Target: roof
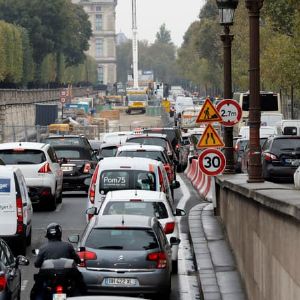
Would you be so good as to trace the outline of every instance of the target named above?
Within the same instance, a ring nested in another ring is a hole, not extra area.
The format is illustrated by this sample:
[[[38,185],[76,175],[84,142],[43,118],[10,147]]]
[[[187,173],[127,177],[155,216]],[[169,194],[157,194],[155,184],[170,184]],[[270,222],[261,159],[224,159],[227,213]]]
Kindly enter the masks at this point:
[[[149,137],[154,137],[163,138],[167,139],[167,135],[166,134],[152,133],[141,133],[143,134],[138,134],[132,135],[129,137],[127,138],[129,139],[134,138]]]
[[[123,166],[125,170],[127,166],[129,168],[127,169],[140,170],[149,170],[149,165],[157,166],[162,165],[162,163],[158,161],[146,158],[128,157],[108,157],[103,159],[99,162],[100,166],[100,170],[104,170],[104,169],[108,170],[115,169],[120,169],[120,166]]]
[[[107,193],[105,200],[108,201],[114,200],[115,201],[126,201],[134,199],[141,199],[147,201],[162,201],[166,200],[166,196],[165,193],[157,191],[141,190],[117,190],[115,191],[111,191]]]
[[[151,228],[153,222],[155,218],[146,216],[134,215],[106,215],[102,216],[98,216],[96,220],[95,221],[95,227],[99,228],[118,227],[122,226],[138,228]]]
[[[161,146],[149,145],[145,145],[134,143],[136,144],[124,145],[119,147],[118,150],[119,152],[124,151],[133,151],[140,150],[149,151],[164,152],[164,148]]]
[[[0,143],[0,149],[12,149],[21,148],[25,149],[40,150],[44,150],[42,149],[48,145],[44,143],[28,142],[14,142],[12,143]]]

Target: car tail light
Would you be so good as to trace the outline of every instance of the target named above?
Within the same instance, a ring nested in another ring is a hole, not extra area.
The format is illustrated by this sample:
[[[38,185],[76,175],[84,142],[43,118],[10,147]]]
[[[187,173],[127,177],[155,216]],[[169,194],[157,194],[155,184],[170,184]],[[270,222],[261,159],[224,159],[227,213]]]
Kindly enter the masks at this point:
[[[6,275],[2,273],[1,275],[0,273],[0,292],[4,290],[6,286],[7,282],[7,280],[5,276]]]
[[[169,164],[165,164],[164,166],[167,173],[171,173],[171,168]]]
[[[175,226],[175,222],[169,222],[165,224],[164,229],[165,234],[168,234],[173,233]]]
[[[271,153],[264,153],[264,158],[267,162],[268,161],[278,160],[278,157],[275,155]]]
[[[95,169],[94,173],[93,173],[90,185],[89,192],[89,198],[91,203],[94,204],[95,200],[95,190],[97,178],[99,166],[99,164],[98,164]]]
[[[149,253],[147,256],[147,260],[151,261],[155,261],[157,262],[156,267],[158,269],[165,269],[167,265],[167,261],[165,252],[152,252],[154,253]]]
[[[160,168],[158,168],[159,178],[160,191],[166,192],[165,191],[164,183],[163,179],[163,176]]]
[[[82,267],[86,267],[86,261],[92,260],[96,260],[97,258],[97,257],[96,253],[95,253],[91,251],[82,251],[78,252],[78,254],[81,260],[81,262],[79,266]]]
[[[83,173],[89,173],[89,172],[91,169],[91,164],[90,163],[86,163],[84,167]]]
[[[23,233],[23,207],[22,198],[19,196],[17,196],[16,199],[17,216],[17,233]]]
[[[57,286],[56,287],[56,294],[62,294],[63,292],[63,286],[59,285]]]
[[[174,147],[178,150],[180,148],[180,144],[178,144]]]
[[[52,173],[50,166],[50,165],[48,162],[42,166],[39,170],[38,173]]]

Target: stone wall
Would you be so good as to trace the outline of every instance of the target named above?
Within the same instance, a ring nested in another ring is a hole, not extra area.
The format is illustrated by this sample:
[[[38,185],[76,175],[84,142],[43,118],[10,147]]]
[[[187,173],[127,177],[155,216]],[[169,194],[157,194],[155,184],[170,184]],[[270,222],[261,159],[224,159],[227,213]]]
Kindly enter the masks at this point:
[[[246,178],[240,174],[235,176],[226,175],[218,177],[216,181],[217,214],[219,214],[225,227],[230,244],[235,254],[239,270],[244,281],[249,300],[292,300],[300,299],[300,196],[300,192],[292,188],[268,182],[262,183],[247,183]]]

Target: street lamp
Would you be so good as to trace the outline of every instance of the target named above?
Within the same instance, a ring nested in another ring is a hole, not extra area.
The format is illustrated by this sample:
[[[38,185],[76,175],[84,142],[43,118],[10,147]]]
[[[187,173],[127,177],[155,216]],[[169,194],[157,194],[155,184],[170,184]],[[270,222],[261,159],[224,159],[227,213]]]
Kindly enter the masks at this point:
[[[249,129],[250,133],[249,148],[248,179],[248,182],[263,182],[264,180],[262,176],[261,152],[260,141],[260,134],[259,132],[261,119],[260,88],[260,63],[259,52],[260,48],[259,29],[259,24],[260,10],[263,5],[263,0],[246,0],[245,2],[249,13],[250,41],[250,55],[249,78],[250,85],[249,92],[250,90],[249,107]]]
[[[221,35],[221,39],[223,43],[224,57],[224,99],[232,99],[232,83],[231,60],[231,47],[233,39],[233,35],[230,32],[230,26],[233,25],[234,12],[238,4],[238,0],[216,0],[217,6],[219,10],[220,23],[224,28],[224,34]],[[226,165],[224,173],[230,174],[235,173],[234,164],[233,138],[233,127],[224,127],[224,137],[225,149]]]

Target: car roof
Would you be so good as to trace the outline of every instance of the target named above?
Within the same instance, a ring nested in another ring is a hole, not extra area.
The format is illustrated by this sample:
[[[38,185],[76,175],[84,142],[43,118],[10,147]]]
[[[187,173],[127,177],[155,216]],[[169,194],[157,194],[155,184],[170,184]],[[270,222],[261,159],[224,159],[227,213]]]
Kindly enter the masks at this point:
[[[150,145],[146,145],[140,144],[134,143],[136,144],[124,145],[119,147],[118,150],[119,151],[133,151],[142,149],[146,151],[151,151],[164,152],[165,150],[162,146]]]
[[[118,143],[102,143],[99,147],[100,150],[105,148],[116,147],[116,148],[120,146],[122,144]]]
[[[151,228],[155,218],[153,217],[137,215],[98,215],[95,221],[94,226],[94,227],[99,228],[118,227],[123,226],[127,228],[129,227],[134,228]]]
[[[35,150],[42,150],[49,145],[44,143],[28,142],[14,142],[12,143],[0,143],[0,149],[15,149],[19,148]]]
[[[113,191],[109,191],[106,196],[105,201],[126,201],[134,199],[141,199],[145,201],[150,201],[148,200],[155,201],[165,201],[166,197],[164,192],[155,191],[143,190],[117,190]]]
[[[64,135],[65,134],[61,134],[57,135],[50,135],[46,137],[45,138],[45,139],[50,138],[63,138],[61,137],[66,138],[86,138],[85,136],[81,135],[72,135],[68,134]]]
[[[144,133],[140,134],[136,134],[128,137],[129,141],[131,139],[138,138],[142,137],[142,138],[146,137],[146,138],[150,137],[154,137],[167,139],[167,135],[166,134],[152,133],[147,133],[143,134]]]
[[[158,161],[146,158],[130,157],[108,157],[103,159],[98,163],[102,166],[100,166],[100,171],[105,169],[108,170],[115,169],[119,169],[123,167],[125,169],[130,168],[128,169],[139,170],[149,170],[149,166],[152,165],[157,166],[162,165],[162,163]]]
[[[0,165],[0,177],[7,177],[9,175],[13,174],[16,170],[17,168],[15,166],[7,165]]]

